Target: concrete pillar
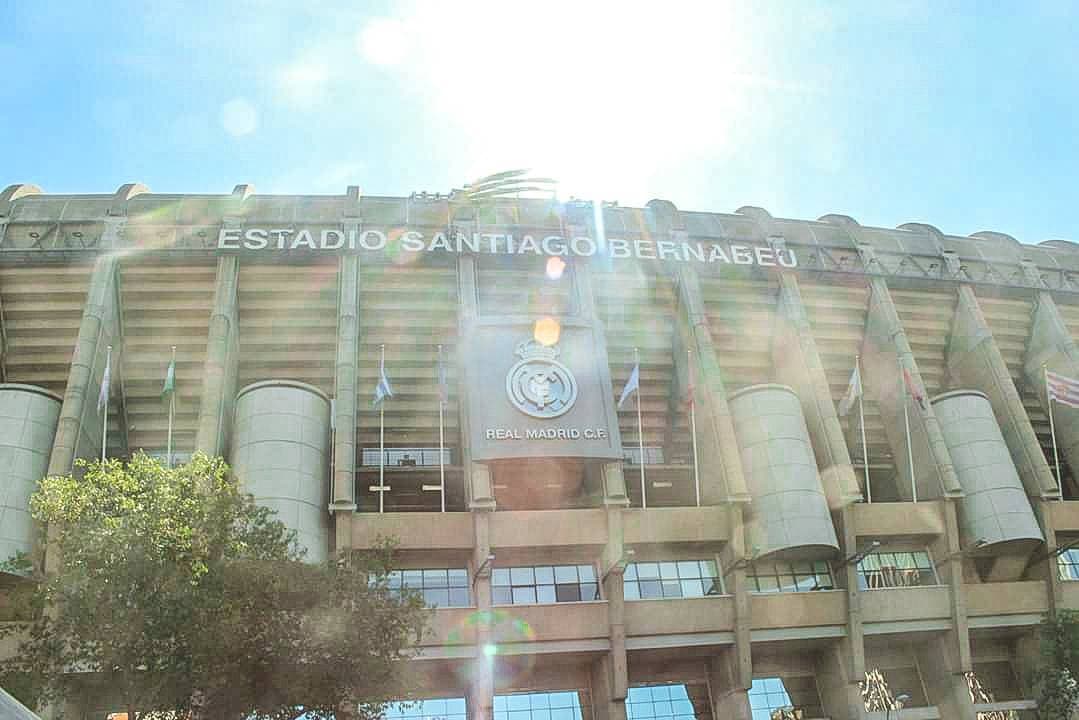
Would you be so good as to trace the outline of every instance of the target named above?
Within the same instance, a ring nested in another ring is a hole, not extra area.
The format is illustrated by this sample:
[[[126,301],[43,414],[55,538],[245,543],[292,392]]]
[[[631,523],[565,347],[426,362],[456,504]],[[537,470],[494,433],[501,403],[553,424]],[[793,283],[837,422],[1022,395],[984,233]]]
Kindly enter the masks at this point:
[[[479,620],[476,625],[476,655],[469,689],[468,706],[470,720],[491,720],[493,713],[495,654],[486,652],[492,638],[491,581],[491,567],[494,563],[487,560],[491,554],[490,537],[490,512],[481,510],[472,512],[474,527],[474,552],[471,569],[473,598]]]
[[[1031,387],[1036,388],[1043,407],[1048,411],[1048,400],[1045,386],[1044,369],[1073,378],[1079,378],[1079,348],[1070,333],[1050,292],[1041,289],[1037,294],[1024,365],[1024,375]],[[1052,409],[1058,446],[1061,457],[1072,469],[1079,468],[1079,409],[1071,408],[1054,402]]]
[[[238,304],[239,260],[238,256],[221,256],[218,261],[213,310],[210,321],[195,449],[211,456],[223,456],[227,449],[227,442],[238,379],[239,347]]]
[[[779,274],[780,284],[776,323],[772,344],[772,355],[777,381],[792,387],[800,398],[804,415],[813,445],[822,482],[830,507],[834,510],[863,499],[862,494],[831,393],[830,388],[809,322],[796,276],[788,271]]]
[[[728,521],[731,528],[730,541],[724,546],[721,556],[721,570],[724,574],[725,591],[734,599],[734,644],[725,656],[722,674],[724,692],[723,699],[731,713],[739,706],[739,700],[727,697],[733,693],[743,698],[748,709],[748,691],[752,684],[753,667],[751,630],[752,626],[752,609],[745,567],[746,555],[743,505],[731,502],[727,506]],[[713,699],[718,713],[719,706]],[[733,713],[730,717],[742,717]]]
[[[979,306],[972,287],[962,284],[958,290],[957,305],[946,355],[947,370],[953,387],[977,389],[985,393],[989,399],[1005,440],[1028,495],[1034,498],[1053,496],[1060,492],[1008,369]]]
[[[697,361],[698,376],[695,397],[697,412],[698,444],[702,481],[702,504],[711,505],[726,501],[749,502],[749,496],[742,470],[740,454],[720,368],[701,294],[698,276],[695,269],[687,264],[682,264],[677,269],[679,307],[678,330],[682,346],[692,351]]]
[[[943,504],[943,515],[945,522],[945,533],[932,545],[932,555],[938,564],[937,568],[942,580],[950,588],[952,630],[949,634],[950,640],[947,646],[950,656],[953,672],[962,673],[971,671],[973,667],[963,572],[965,553],[960,543],[958,508],[958,498],[946,498]]]
[[[965,672],[970,672],[969,657],[964,661],[956,655],[955,648],[961,646],[952,635],[953,631],[932,636],[929,640],[916,646],[917,661],[925,684],[930,704],[937,706],[941,717],[951,720],[977,720],[977,714],[970,696],[965,676]]]
[[[850,637],[838,640],[820,652],[817,656],[814,671],[818,689],[825,714],[831,720],[860,720],[865,712],[859,683],[864,680],[864,650],[861,646],[861,638],[856,644]],[[857,653],[861,659],[861,664],[856,668],[852,658],[852,653]]]
[[[853,563],[845,563],[842,569],[847,600],[847,636],[843,643],[845,650],[836,657],[842,662],[842,667],[834,668],[837,698],[840,707],[852,719],[859,716],[850,714],[851,702],[861,703],[859,683],[865,676],[864,632],[861,609],[861,594],[858,582],[858,566]],[[853,506],[848,505],[839,512],[839,533],[843,556],[848,558],[858,552]],[[833,720],[841,720],[842,715],[837,716],[833,715]]]
[[[330,509],[335,521],[335,546],[338,554],[351,546],[351,518],[357,507],[355,489],[359,331],[359,298],[360,284],[358,255],[343,255],[339,260],[337,340],[335,369],[334,428],[334,471]]]
[[[604,598],[607,602],[608,608],[610,650],[593,666],[593,691],[597,712],[606,704],[605,715],[610,720],[625,720],[625,702],[628,692],[628,663],[626,651],[626,635],[624,613],[625,604],[623,580],[625,553],[622,507],[614,506],[607,509],[608,542],[602,554],[600,571]],[[595,684],[596,679],[603,680],[602,684]]]
[[[734,649],[724,651],[710,659],[708,670],[708,681],[714,716],[726,720],[752,720],[751,708],[748,695],[748,690],[752,683],[751,675],[748,680],[744,678],[740,662]]]
[[[486,464],[473,462],[470,447],[471,429],[467,403],[461,401],[459,408],[462,465],[464,469],[466,498],[470,508],[476,510],[493,511],[495,507],[492,479],[490,469]],[[473,257],[465,255],[458,259],[459,326],[462,331],[460,336],[466,335],[462,329],[478,316],[477,297],[477,286],[475,262]],[[467,363],[459,362],[457,366],[463,369],[458,374],[459,384],[464,385],[468,371]],[[458,397],[468,397],[462,386]],[[458,353],[464,352],[459,346]]]
[[[100,457],[102,437],[101,428],[101,417],[97,410],[97,402],[103,377],[108,346],[113,346],[111,381],[113,387],[119,385],[121,346],[118,299],[119,261],[116,255],[98,257],[92,272],[78,335],[73,354],[48,469],[48,475],[63,475],[71,472],[74,460],[79,457]]]
[[[904,424],[904,402],[909,415],[910,433],[918,500],[931,499],[947,495],[961,495],[962,491],[936,417],[928,398],[912,351],[884,278],[869,276],[870,296],[862,357],[866,393],[872,393],[878,403],[897,468],[897,490],[901,500],[910,501],[912,496],[907,440]],[[867,268],[876,263],[873,248],[860,243],[859,251]],[[908,374],[914,387],[924,400],[922,404],[913,399],[905,388],[903,371]]]

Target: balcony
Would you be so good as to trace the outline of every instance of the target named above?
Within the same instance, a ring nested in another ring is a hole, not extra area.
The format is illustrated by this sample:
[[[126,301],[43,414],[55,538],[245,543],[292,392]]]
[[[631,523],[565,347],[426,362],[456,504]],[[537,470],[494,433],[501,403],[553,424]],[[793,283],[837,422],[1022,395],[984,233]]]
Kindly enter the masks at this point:
[[[925,586],[921,587],[892,588],[862,591],[859,598],[863,620],[867,625],[873,623],[922,622],[949,622],[952,615],[950,587],[945,586]],[[871,629],[867,628],[866,633],[872,633]]]
[[[858,503],[852,506],[856,535],[862,537],[903,536],[935,536],[944,534],[945,526],[942,500],[934,500],[915,503]]]
[[[490,514],[490,542],[492,548],[533,548],[547,546],[604,546],[607,542],[606,510],[592,509],[497,511]]]
[[[454,646],[474,646],[476,641],[476,628],[477,612],[475,608],[437,608],[429,611],[427,632],[418,645],[425,647]]]
[[[564,642],[574,642],[577,646],[566,650],[606,650],[609,644],[609,629],[608,606],[606,601],[568,603],[494,606],[491,610],[491,641],[499,644],[499,654],[513,654],[513,646],[521,643]],[[526,649],[528,653],[535,649]]]
[[[766,632],[797,628],[803,629],[819,628],[821,637],[835,636],[835,631],[824,628],[844,627],[847,623],[847,607],[845,590],[826,590],[811,592],[752,594],[751,599],[752,627],[756,640],[771,639],[761,634]]]
[[[623,522],[625,542],[630,545],[645,544],[687,543],[726,543],[729,539],[728,509],[720,506],[701,507],[673,507],[655,508],[625,513]]]
[[[636,637],[668,635],[709,634],[734,632],[734,610],[733,599],[729,596],[715,596],[717,597],[630,601],[625,602],[624,618],[627,637]]]
[[[1045,581],[1030,581],[972,584],[963,586],[971,628],[1037,624],[1049,608],[1048,585]]]
[[[472,548],[474,536],[471,513],[445,513],[392,512],[388,513],[357,513],[352,516],[352,548],[357,549],[373,548],[379,537],[396,539],[400,550],[425,550],[444,549],[467,550]]]

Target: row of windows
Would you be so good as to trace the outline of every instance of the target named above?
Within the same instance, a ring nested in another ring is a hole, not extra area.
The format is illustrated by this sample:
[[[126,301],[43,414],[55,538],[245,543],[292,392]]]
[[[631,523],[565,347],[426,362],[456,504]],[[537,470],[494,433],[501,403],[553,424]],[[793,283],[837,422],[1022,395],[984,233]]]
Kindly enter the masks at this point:
[[[600,599],[599,581],[592,564],[493,568],[491,579],[493,604],[500,605],[594,601]],[[622,577],[626,600],[641,600],[717,596],[725,592],[719,567],[714,560],[684,560],[680,561],[640,562],[628,564]],[[939,582],[929,553],[923,550],[875,553],[863,559],[858,566],[859,589],[870,589],[935,585]],[[746,570],[749,590],[756,593],[803,592],[835,589],[830,563],[826,561],[754,563]],[[393,571],[388,584],[394,589],[410,589],[420,593],[428,605],[440,607],[467,607],[470,603],[468,571],[462,568]],[[1079,580],[1079,549],[1060,555],[1061,578]]]

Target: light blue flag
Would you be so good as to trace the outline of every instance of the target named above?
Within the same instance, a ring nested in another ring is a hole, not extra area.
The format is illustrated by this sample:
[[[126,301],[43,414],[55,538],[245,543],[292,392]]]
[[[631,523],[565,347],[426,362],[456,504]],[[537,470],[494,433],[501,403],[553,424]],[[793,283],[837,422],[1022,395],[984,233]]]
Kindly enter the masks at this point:
[[[623,389],[617,404],[618,409],[621,409],[625,402],[634,391],[639,391],[639,362],[634,367],[629,378],[626,383]]]
[[[108,403],[110,390],[111,376],[111,349],[110,347],[107,354],[106,363],[101,383],[97,407],[98,414],[108,407]]]
[[[375,395],[373,401],[373,405],[378,406],[384,399],[393,397],[393,391],[386,373],[384,363],[384,357],[380,362],[380,371],[379,380],[375,390]]]

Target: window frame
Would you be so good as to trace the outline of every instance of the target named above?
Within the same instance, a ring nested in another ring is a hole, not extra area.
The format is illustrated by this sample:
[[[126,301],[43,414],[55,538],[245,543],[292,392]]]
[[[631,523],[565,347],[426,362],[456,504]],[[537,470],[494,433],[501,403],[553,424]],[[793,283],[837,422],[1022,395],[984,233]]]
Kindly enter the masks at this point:
[[[727,594],[720,564],[717,558],[713,557],[658,560],[636,560],[628,564],[623,572],[623,599],[628,602],[663,600],[676,600],[721,597]],[[700,581],[702,588],[702,595],[686,595],[682,590],[686,584],[694,581]],[[645,597],[641,587],[644,582],[657,583],[661,593],[657,596]],[[656,566],[655,577],[641,577],[642,566]],[[695,564],[699,574],[695,577],[690,574],[682,576],[683,566]],[[666,587],[668,583],[675,583],[679,588],[680,595],[666,595]],[[715,592],[708,593],[704,583],[710,579]],[[707,565],[711,566],[712,575],[705,575]],[[635,592],[630,591],[631,586],[637,587]],[[668,576],[673,574],[673,577],[665,577],[665,568]]]
[[[884,549],[879,549],[859,561],[856,569],[859,591],[906,589],[918,587],[936,587],[942,584],[931,551],[928,546],[902,545],[894,545]],[[910,571],[916,571],[919,579],[929,576],[933,582],[919,582],[911,584],[882,584],[888,579],[888,574],[884,572],[884,568],[890,568],[894,578],[901,578],[903,573],[910,577]],[[896,558],[901,555],[909,555],[913,565],[903,567]],[[870,585],[870,573],[876,573],[873,577],[880,578],[881,585]],[[879,562],[882,556],[891,557],[893,564],[885,565]],[[918,554],[924,554],[925,566],[918,565]],[[865,563],[876,564],[876,568],[866,569]]]
[[[396,568],[387,575],[387,586],[391,593],[398,593],[402,590],[415,590],[430,608],[467,608],[474,607],[469,571],[467,567],[425,567],[423,568]],[[442,590],[446,590],[447,604],[432,603],[428,601],[428,592],[434,593]],[[428,574],[440,573],[444,573],[446,584],[442,585],[433,584],[427,585]],[[450,602],[454,595],[453,591],[463,589],[465,594],[465,604],[461,605]],[[419,573],[419,585],[406,583],[407,573]],[[454,584],[455,578],[460,584]]]
[[[747,568],[746,580],[750,587],[749,592],[755,594],[797,593],[839,589],[830,562],[826,560],[809,560],[805,561],[768,561],[762,567],[760,562],[751,563]],[[761,589],[761,579],[775,580],[775,588]],[[819,585],[819,578],[822,573],[820,567],[824,569],[830,582],[826,585]],[[790,578],[794,580],[793,586],[784,586],[780,578]],[[761,567],[773,568],[773,573],[762,575],[759,571]],[[795,571],[797,565],[804,565],[813,571]],[[800,587],[800,583],[808,584],[809,578],[813,579],[813,587]],[[781,566],[786,568],[788,572],[779,572]]]
[[[496,606],[527,605],[546,605],[602,601],[601,584],[595,567],[591,562],[554,565],[526,565],[504,566],[492,568],[491,583],[491,605]],[[559,592],[569,592],[569,588],[576,588],[577,599],[559,599]],[[582,588],[586,586],[594,586],[594,598],[582,599]],[[575,581],[568,581],[568,569],[573,569]],[[589,576],[591,580],[582,580],[582,576]],[[499,582],[504,577],[508,582]]]

